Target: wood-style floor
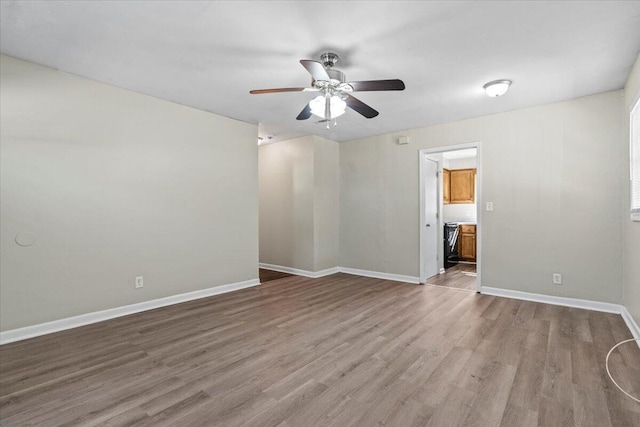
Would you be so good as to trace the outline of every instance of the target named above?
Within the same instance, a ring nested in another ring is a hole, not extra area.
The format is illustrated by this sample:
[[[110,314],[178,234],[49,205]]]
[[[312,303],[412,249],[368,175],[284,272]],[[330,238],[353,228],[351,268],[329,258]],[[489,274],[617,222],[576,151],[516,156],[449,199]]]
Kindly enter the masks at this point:
[[[446,269],[444,273],[436,275],[427,279],[426,283],[435,285],[467,290],[474,291],[476,290],[476,284],[477,280],[476,271],[476,264],[464,264],[460,263]]]
[[[271,270],[263,269],[259,269],[259,279],[262,284],[263,284],[268,281],[276,280],[292,276],[292,274],[275,271]]]
[[[317,279],[286,277],[249,289],[137,314],[0,347],[0,424],[16,426],[26,425],[255,426],[538,426],[640,426],[640,405],[625,397],[608,381],[604,366],[605,354],[615,343],[631,336],[620,316],[482,295],[436,286],[424,286],[339,274]],[[633,344],[624,346],[611,357],[611,368],[622,385],[637,395],[640,391],[640,350]]]

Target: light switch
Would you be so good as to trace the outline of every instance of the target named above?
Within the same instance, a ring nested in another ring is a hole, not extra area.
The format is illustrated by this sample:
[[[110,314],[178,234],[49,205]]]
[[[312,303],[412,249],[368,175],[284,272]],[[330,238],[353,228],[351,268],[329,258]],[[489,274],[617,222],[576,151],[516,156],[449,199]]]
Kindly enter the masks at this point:
[[[493,211],[493,202],[486,202],[486,211],[491,212]]]

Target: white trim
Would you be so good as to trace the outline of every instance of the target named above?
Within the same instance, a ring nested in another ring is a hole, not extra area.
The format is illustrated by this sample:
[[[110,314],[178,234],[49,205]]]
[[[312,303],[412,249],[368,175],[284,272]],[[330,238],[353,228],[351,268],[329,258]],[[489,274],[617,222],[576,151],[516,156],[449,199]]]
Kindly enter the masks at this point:
[[[332,274],[336,274],[340,272],[340,267],[334,267],[323,270],[322,270],[315,272],[315,277],[317,278],[327,276]]]
[[[640,176],[640,171],[635,170],[640,167],[636,161],[640,147],[640,97],[638,97],[632,106],[629,112],[629,157],[630,161],[629,166],[630,177],[629,178],[630,190],[629,194],[630,218],[633,221],[640,221],[640,206],[638,206],[639,200],[634,199],[640,195],[640,182],[636,182]]]
[[[419,207],[420,211],[419,216],[420,220],[419,229],[420,234],[419,255],[420,262],[419,270],[420,272],[419,283],[426,283],[426,275],[423,264],[424,246],[423,242],[425,233],[423,229],[425,200],[424,199],[424,177],[423,164],[425,155],[465,149],[476,148],[476,250],[476,270],[477,274],[476,285],[476,292],[482,292],[482,238],[482,209],[483,205],[482,190],[483,169],[482,160],[482,143],[478,141],[469,143],[460,144],[423,149],[419,150],[419,169],[420,181],[419,185],[420,197]],[[439,224],[441,229],[443,222],[442,215],[440,215]]]
[[[426,154],[421,154],[419,161],[419,173],[420,179],[419,183],[421,200],[420,207],[420,245],[419,249],[420,255],[420,274],[419,279],[420,283],[425,283],[428,277],[426,270],[426,262],[427,256],[422,256],[427,253],[426,222],[426,218],[425,214],[426,208],[424,199],[426,188],[426,181],[427,177],[426,170],[427,161],[433,161],[436,165],[436,196],[439,201],[437,208],[437,222],[436,231],[437,235],[436,239],[441,242],[442,238],[443,220],[442,196],[443,192],[442,188],[442,166],[439,161],[428,157]],[[441,243],[439,242],[436,247],[436,268],[439,268],[440,262],[439,256]],[[441,274],[440,269],[437,274]]]
[[[426,282],[426,273],[424,257],[426,250],[426,231],[424,230],[426,221],[425,214],[425,187],[426,173],[425,171],[427,158],[423,150],[419,150],[419,195],[420,199],[419,206],[419,258],[419,280],[422,284]],[[439,218],[438,227],[440,226],[441,218]],[[438,179],[440,182],[440,175]]]
[[[483,172],[484,168],[483,163],[483,155],[482,144],[478,141],[476,144],[476,224],[476,272],[477,276],[476,287],[476,292],[482,292],[482,265],[481,261],[482,257],[482,223],[484,202],[483,201]]]
[[[628,311],[626,307],[622,306],[621,314],[627,326],[635,339],[640,339],[640,328],[631,315]],[[640,342],[637,342],[638,346],[640,347]]]
[[[419,277],[387,273],[357,269],[344,267],[340,267],[339,270],[343,273],[357,275],[367,277],[403,282],[408,283],[412,283],[416,284],[421,283]]]
[[[311,278],[318,278],[337,273],[339,272],[367,277],[396,281],[410,283],[420,283],[419,277],[395,274],[380,272],[344,267],[335,267],[315,272],[288,267],[264,263],[259,263],[259,268],[288,273]]]
[[[61,331],[120,317],[145,311],[252,287],[260,285],[258,278],[249,280],[171,296],[153,300],[53,321],[12,330],[0,332],[0,345]],[[570,307],[620,314],[634,337],[640,340],[640,328],[625,307],[621,305],[609,303],[517,291],[498,288],[486,287],[482,288],[482,294]],[[335,267],[313,273],[320,277],[339,272],[367,277],[417,284],[421,283],[418,277],[386,273],[343,267]],[[281,272],[304,271],[291,268],[260,263],[260,267],[276,271],[287,270]]]
[[[554,305],[577,308],[603,312],[621,314],[624,307],[622,305],[595,301],[572,298],[540,294],[490,287],[483,287],[482,294],[543,303]]]
[[[217,286],[201,290],[161,298],[143,302],[85,314],[12,330],[0,332],[0,345],[74,328],[111,319],[171,305],[243,289],[260,285],[259,279],[252,279],[246,281]]]
[[[297,275],[305,277],[314,278],[318,278],[337,273],[340,271],[340,267],[335,267],[327,269],[314,272],[311,271],[298,269],[284,266],[270,264],[264,263],[259,263],[259,268],[264,269]]]
[[[628,311],[626,307],[619,304],[607,303],[595,301],[572,298],[531,293],[490,287],[484,287],[482,291],[483,294],[529,301],[561,306],[577,308],[609,313],[620,314],[632,335],[636,339],[640,339],[640,328]],[[639,348],[640,342],[637,342]]]

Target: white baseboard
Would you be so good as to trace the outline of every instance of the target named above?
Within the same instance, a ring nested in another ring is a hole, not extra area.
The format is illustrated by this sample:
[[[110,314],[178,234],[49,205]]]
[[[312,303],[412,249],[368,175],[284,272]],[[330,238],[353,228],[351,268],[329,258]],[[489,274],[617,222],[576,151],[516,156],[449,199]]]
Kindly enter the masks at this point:
[[[627,326],[635,339],[640,339],[640,328],[631,315],[628,311],[626,307],[622,306],[621,314]],[[638,346],[640,347],[640,342],[638,342]]]
[[[318,278],[337,273],[340,271],[340,267],[335,267],[327,269],[314,272],[311,271],[298,269],[289,267],[270,264],[264,263],[259,263],[259,268],[275,271],[297,275],[305,277],[314,278]]]
[[[315,277],[317,278],[327,276],[333,274],[339,273],[341,268],[337,267],[333,267],[323,270],[322,270],[315,272]]]
[[[171,296],[115,308],[90,313],[7,331],[0,332],[0,345],[82,326],[136,313],[211,296],[230,292],[260,285],[259,279],[252,279],[246,281],[223,285],[196,291]]]
[[[620,314],[623,307],[622,305],[588,300],[540,294],[497,288],[487,287],[483,286],[481,292],[483,294],[536,302],[569,307],[585,309],[596,311]]]
[[[366,277],[377,278],[387,280],[397,281],[416,284],[420,283],[419,277],[402,275],[379,272],[364,270],[357,269],[344,267],[339,267],[340,272],[350,274],[362,276]]]
[[[542,303],[590,310],[611,313],[620,314],[631,333],[636,340],[640,339],[640,328],[628,311],[625,306],[619,304],[607,303],[595,301],[563,297],[531,293],[490,287],[482,287],[482,294],[497,296]],[[640,342],[637,343],[640,348]]]
[[[338,273],[339,272],[367,277],[404,282],[411,283],[420,283],[419,278],[418,277],[394,274],[372,271],[351,268],[343,267],[335,267],[328,269],[315,272],[288,267],[264,263],[259,263],[259,267],[265,269],[297,275],[312,278],[317,278],[332,274]]]
[[[76,316],[17,329],[0,332],[0,345],[61,331],[153,309],[261,285],[258,279],[249,280],[166,297],[125,306]],[[490,287],[482,287],[482,294],[584,309],[620,314],[634,337],[640,340],[640,328],[624,306],[617,304],[524,292]],[[268,264],[260,263],[260,268],[289,273],[313,278],[317,278],[340,272],[367,277],[411,283],[419,283],[419,277],[393,274],[342,267],[336,267],[316,272],[313,272]]]

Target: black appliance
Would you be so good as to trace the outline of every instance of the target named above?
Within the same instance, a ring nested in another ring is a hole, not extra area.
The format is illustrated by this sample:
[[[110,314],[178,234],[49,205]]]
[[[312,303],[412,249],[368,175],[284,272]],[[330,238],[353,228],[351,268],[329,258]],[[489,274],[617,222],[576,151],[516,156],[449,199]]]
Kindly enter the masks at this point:
[[[444,268],[446,269],[451,267],[457,264],[459,260],[458,247],[458,242],[459,228],[457,223],[444,223]]]

